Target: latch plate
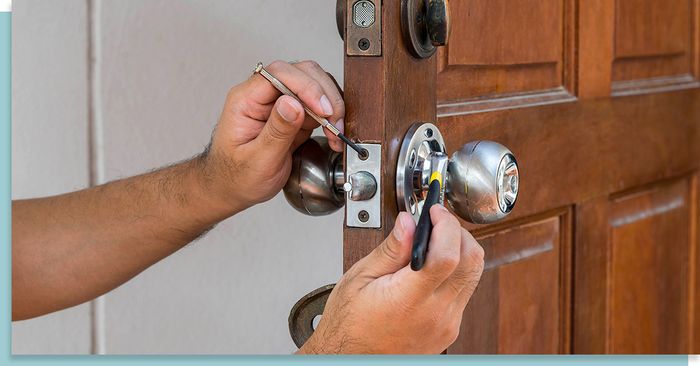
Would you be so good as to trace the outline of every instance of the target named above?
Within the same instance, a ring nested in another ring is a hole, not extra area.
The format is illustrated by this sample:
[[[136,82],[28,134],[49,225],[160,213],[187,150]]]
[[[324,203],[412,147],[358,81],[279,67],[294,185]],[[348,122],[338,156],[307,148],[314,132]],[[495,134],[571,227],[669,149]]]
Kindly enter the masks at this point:
[[[350,196],[350,192],[346,193],[346,224],[348,227],[369,228],[381,228],[381,198],[382,194],[381,169],[381,165],[382,153],[380,144],[356,144],[368,151],[368,156],[366,160],[362,160],[356,152],[348,147],[346,149],[346,179],[355,173],[366,172],[372,175],[376,182],[377,190],[373,197],[368,200],[363,200],[353,201]]]
[[[347,56],[381,56],[382,52],[382,0],[346,0],[345,17],[346,37],[345,35]],[[373,14],[366,14],[366,12],[373,10]],[[361,20],[368,20],[364,22]],[[362,14],[357,12],[363,12]]]

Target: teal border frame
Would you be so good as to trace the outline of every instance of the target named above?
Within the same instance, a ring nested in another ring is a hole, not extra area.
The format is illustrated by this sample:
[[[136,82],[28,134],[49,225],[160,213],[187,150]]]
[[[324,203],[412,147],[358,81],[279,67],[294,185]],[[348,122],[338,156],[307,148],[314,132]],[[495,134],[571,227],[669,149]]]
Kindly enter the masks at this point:
[[[0,237],[3,244],[3,263],[6,270],[0,286],[0,299],[0,303],[4,303],[8,306],[1,312],[0,321],[5,324],[5,331],[0,333],[0,360],[3,364],[32,365],[58,365],[97,364],[110,365],[128,363],[155,366],[190,364],[244,364],[269,365],[276,364],[295,365],[318,364],[331,364],[349,365],[361,362],[365,365],[426,365],[438,363],[450,365],[477,364],[535,366],[546,365],[581,365],[594,363],[599,366],[614,365],[644,366],[649,365],[679,366],[688,364],[688,356],[678,356],[444,356],[296,356],[292,355],[286,356],[11,356],[11,349],[11,145],[11,34],[12,26],[11,13],[0,13],[0,173],[2,177],[0,181]]]

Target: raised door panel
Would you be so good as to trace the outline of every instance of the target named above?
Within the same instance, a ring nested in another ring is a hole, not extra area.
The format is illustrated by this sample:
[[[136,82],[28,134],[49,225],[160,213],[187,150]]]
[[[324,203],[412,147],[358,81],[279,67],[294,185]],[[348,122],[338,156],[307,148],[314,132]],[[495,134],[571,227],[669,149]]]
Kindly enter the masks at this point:
[[[441,105],[438,112],[442,115],[464,112],[471,112],[494,108],[493,101],[484,103],[484,99],[502,98],[507,96],[557,91],[557,95],[538,96],[537,100],[571,98],[566,91],[568,73],[564,72],[570,60],[565,55],[568,48],[566,26],[571,24],[571,2],[567,0],[454,0],[450,2],[453,22],[450,43],[438,53],[438,81],[437,98]],[[533,101],[521,98],[510,103],[521,104]],[[497,103],[500,108],[503,103]]]
[[[550,216],[533,221],[513,223],[504,228],[493,228],[485,233],[476,233],[476,237],[485,250],[486,267],[481,281],[464,314],[460,335],[457,341],[448,349],[448,353],[468,354],[473,353],[558,353],[567,351],[568,327],[568,305],[569,293],[568,278],[569,236],[568,211],[561,211]]]
[[[610,278],[608,283],[610,298],[609,319],[610,353],[687,353],[689,328],[689,258],[691,249],[690,222],[689,181],[683,180],[669,185],[665,185],[613,199],[611,203],[609,225],[610,229]]]
[[[683,178],[668,182],[662,182],[608,197],[603,197],[581,204],[577,210],[574,288],[574,352],[579,353],[688,353],[693,319],[691,312],[693,279],[695,275],[694,260],[696,243],[695,224],[697,213],[694,178]]]
[[[694,87],[698,86],[695,67],[697,47],[697,0],[670,0],[660,1],[638,0],[617,0],[615,9],[614,58],[612,71],[613,95],[625,95],[637,92],[645,92]]]

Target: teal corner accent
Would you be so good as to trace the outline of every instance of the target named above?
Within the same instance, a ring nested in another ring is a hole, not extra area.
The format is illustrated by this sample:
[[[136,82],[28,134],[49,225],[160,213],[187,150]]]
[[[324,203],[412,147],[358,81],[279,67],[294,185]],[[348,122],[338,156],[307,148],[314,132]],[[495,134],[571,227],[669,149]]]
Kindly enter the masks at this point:
[[[0,239],[2,243],[5,274],[0,285],[0,299],[7,305],[0,318],[5,325],[5,331],[0,333],[0,363],[31,366],[36,365],[85,365],[89,364],[110,365],[125,364],[157,366],[222,364],[231,365],[240,364],[251,365],[305,365],[309,364],[370,365],[430,365],[438,363],[449,365],[508,365],[531,366],[587,365],[606,366],[610,365],[639,366],[663,365],[668,366],[684,366],[688,364],[688,356],[440,356],[316,356],[175,356],[11,356],[11,163],[11,13],[0,13],[0,175],[0,196],[2,197],[0,209]]]

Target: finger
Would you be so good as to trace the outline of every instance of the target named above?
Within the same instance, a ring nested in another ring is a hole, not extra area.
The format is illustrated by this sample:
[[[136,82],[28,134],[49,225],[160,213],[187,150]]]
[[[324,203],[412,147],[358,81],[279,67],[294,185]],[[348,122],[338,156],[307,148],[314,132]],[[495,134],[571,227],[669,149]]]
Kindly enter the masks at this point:
[[[461,236],[460,232],[461,227],[457,219],[440,204],[431,207],[430,212],[433,227],[430,239],[429,246],[424,267],[419,271],[414,271],[408,267],[401,269],[397,275],[400,279],[399,283],[404,287],[403,291],[414,296],[429,296],[453,273],[459,263],[460,258]]]
[[[458,306],[464,307],[473,293],[478,283],[482,273],[484,265],[484,251],[478,243],[468,231],[462,228],[461,231],[461,244],[460,261],[457,267],[450,277],[444,281],[436,291],[437,295],[446,301],[451,301],[456,300]]]
[[[259,134],[253,142],[256,150],[263,162],[269,164],[286,158],[304,120],[304,110],[300,103],[294,98],[287,96],[282,96],[277,101],[267,121]]]
[[[411,246],[415,229],[415,224],[409,213],[401,212],[397,217],[396,222],[391,234],[376,248],[368,255],[357,263],[357,271],[372,278],[377,278],[385,275],[394,273],[403,268],[407,267],[410,259]]]
[[[304,61],[299,63],[295,63],[294,67],[298,68],[312,77],[321,85],[327,98],[331,105],[333,114],[327,119],[339,129],[344,126],[345,106],[342,94],[336,81],[317,63],[313,61]],[[328,138],[330,146],[335,150],[340,152],[343,148],[342,140],[324,128],[324,132]],[[312,122],[317,125],[317,122],[313,121]],[[306,127],[316,127],[314,126],[305,126]]]
[[[329,99],[325,94],[324,90],[320,83],[310,75],[290,64],[282,61],[275,61],[265,68],[273,75],[284,84],[307,106],[314,112],[320,116],[327,117],[333,115],[332,106]],[[281,94],[265,79],[259,75],[254,75],[250,82],[255,86],[251,90],[256,98],[269,98],[266,100],[257,100],[262,103],[269,102]]]

